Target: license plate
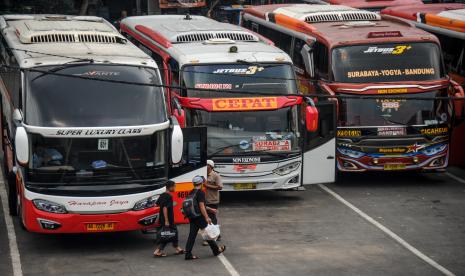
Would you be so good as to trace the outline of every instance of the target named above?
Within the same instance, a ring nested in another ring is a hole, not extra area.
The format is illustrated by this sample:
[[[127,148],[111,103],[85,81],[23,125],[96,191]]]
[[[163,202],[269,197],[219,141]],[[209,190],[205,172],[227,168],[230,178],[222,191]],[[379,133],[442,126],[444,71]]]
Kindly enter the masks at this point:
[[[406,169],[406,165],[404,164],[385,164],[384,166],[384,170],[402,170]]]
[[[233,186],[234,190],[247,190],[256,189],[256,184],[254,183],[235,183]]]
[[[89,223],[91,224],[86,224],[86,227],[87,231],[110,231],[115,229],[115,223]]]

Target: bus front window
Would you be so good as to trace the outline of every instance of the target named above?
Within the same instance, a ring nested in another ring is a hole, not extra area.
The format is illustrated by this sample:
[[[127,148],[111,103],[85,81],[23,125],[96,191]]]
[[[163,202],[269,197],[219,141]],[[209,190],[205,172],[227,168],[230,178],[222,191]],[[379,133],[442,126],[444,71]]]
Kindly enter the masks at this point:
[[[182,71],[183,84],[187,89],[187,97],[209,98],[224,97],[244,97],[251,96],[249,92],[256,93],[260,97],[260,93],[269,94],[293,94],[297,90],[294,76],[291,64],[217,64],[205,65],[185,66]],[[231,90],[235,93],[229,93],[224,90]],[[240,94],[240,90],[249,93]],[[221,93],[214,90],[223,90]]]
[[[332,70],[334,81],[345,83],[362,83],[385,82],[412,81],[423,81],[436,80],[445,77],[443,73],[439,48],[435,43],[407,43],[397,44],[383,44],[355,45],[336,48],[332,51]]]
[[[339,104],[339,127],[373,127],[397,125],[410,125],[421,126],[436,125],[448,123],[450,116],[447,111],[447,101],[432,99],[436,96],[441,96],[439,92],[430,92],[414,94],[406,94],[404,99],[391,99],[384,97],[366,99],[350,98],[341,98]]]
[[[299,136],[296,119],[297,111],[296,107],[289,107],[281,109],[268,111],[224,112],[210,112],[202,110],[188,110],[188,116],[192,125],[208,127],[208,156],[221,155],[238,155],[245,154],[252,155],[258,153],[271,153],[276,152],[283,153],[296,152],[300,149],[298,137]]]

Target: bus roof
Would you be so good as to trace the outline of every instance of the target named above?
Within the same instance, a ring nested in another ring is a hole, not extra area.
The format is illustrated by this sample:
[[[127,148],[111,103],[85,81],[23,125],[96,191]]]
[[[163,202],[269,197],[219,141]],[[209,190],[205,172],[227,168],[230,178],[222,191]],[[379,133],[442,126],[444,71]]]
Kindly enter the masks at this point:
[[[259,35],[239,26],[219,22],[205,17],[199,16],[167,15],[154,15],[150,16],[141,16],[124,18],[121,23],[121,27],[123,31],[131,32],[143,39],[155,44],[165,52],[176,59],[182,65],[190,63],[235,63],[239,59],[254,62],[291,62],[290,57],[284,52],[278,48],[263,42],[263,39]],[[237,54],[230,51],[232,46],[237,47]]]
[[[455,3],[437,3],[433,4],[415,5],[388,8],[381,11],[382,14],[393,16],[409,20],[418,27],[433,33],[465,40],[465,4]]]
[[[145,53],[130,43],[109,23],[102,18],[90,16],[44,15],[5,15],[0,17],[0,26],[2,34],[17,60],[20,67],[25,68],[37,66],[61,64],[65,62],[72,62],[77,59],[92,59],[96,62],[119,63],[137,65],[149,65],[153,67],[157,65]]]
[[[280,4],[282,5],[268,5],[251,7],[245,10],[245,13],[264,19],[269,18],[270,21],[274,21],[278,24],[304,32],[325,42],[331,47],[354,44],[397,42],[430,41],[438,42],[437,38],[431,34],[415,27],[406,21],[388,16],[381,16],[376,13],[339,5]],[[305,31],[299,22],[307,22]]]
[[[343,5],[361,9],[376,10],[378,11],[382,9],[387,7],[391,7],[407,5],[412,5],[416,4],[417,5],[424,3],[420,0],[324,0],[327,2],[334,5]]]

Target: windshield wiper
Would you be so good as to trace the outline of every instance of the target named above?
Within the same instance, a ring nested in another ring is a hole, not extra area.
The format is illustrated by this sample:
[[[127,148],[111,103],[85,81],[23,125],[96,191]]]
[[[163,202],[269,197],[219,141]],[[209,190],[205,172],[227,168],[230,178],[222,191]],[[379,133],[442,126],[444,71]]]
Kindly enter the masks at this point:
[[[88,59],[82,58],[84,59],[76,59],[65,63],[60,66],[53,68],[47,71],[41,71],[42,73],[31,80],[31,82],[32,82],[40,78],[49,73],[55,73],[64,69],[73,68],[71,67],[76,67],[84,65],[91,63],[95,63],[93,59]],[[39,71],[41,70],[36,70]]]
[[[256,62],[249,61],[241,59],[237,59],[236,62],[249,65],[258,66],[265,68],[269,68],[281,66],[285,65],[283,64],[264,64]]]
[[[217,150],[211,154],[208,155],[208,157],[211,157],[226,149],[234,147],[239,146],[242,144],[240,143],[238,144],[233,144],[219,148],[217,148]],[[250,140],[246,142],[250,143],[252,141]]]
[[[387,116],[381,115],[382,118],[387,122],[392,123],[390,124],[396,125],[407,126],[407,123],[403,123],[391,120],[392,119],[387,118]]]

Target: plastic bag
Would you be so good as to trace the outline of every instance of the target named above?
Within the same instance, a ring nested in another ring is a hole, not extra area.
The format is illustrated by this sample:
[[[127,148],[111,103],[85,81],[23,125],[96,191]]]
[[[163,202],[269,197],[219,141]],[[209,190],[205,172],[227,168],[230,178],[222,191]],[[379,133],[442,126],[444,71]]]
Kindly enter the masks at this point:
[[[171,242],[174,240],[177,234],[177,229],[175,229],[168,227],[162,227],[157,233],[157,238],[158,242],[164,243]]]
[[[209,224],[202,232],[201,234],[203,239],[206,240],[216,240],[220,234],[220,227],[219,225]]]

